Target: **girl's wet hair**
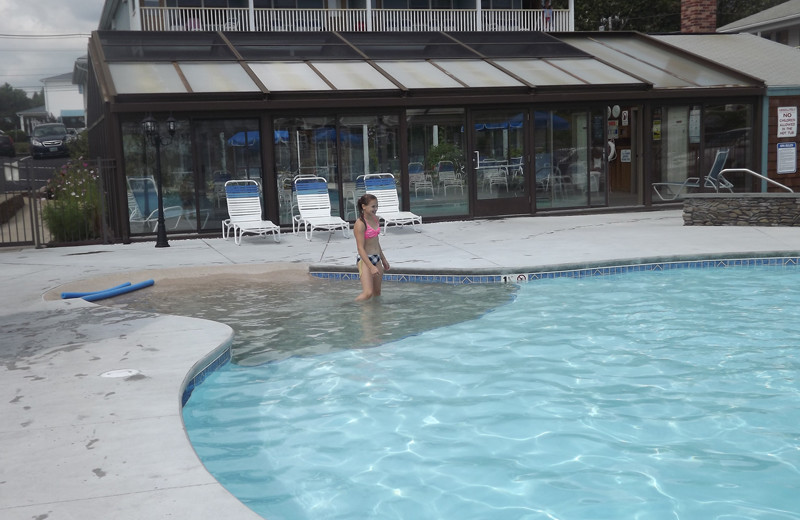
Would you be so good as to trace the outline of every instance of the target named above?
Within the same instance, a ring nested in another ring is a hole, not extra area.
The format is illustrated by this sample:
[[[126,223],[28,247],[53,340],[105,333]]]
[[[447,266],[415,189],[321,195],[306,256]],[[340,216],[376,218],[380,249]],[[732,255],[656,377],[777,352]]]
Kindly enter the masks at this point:
[[[357,206],[358,216],[359,219],[364,220],[363,213],[363,205],[367,205],[374,200],[377,200],[377,198],[374,194],[366,193],[359,198],[357,202]]]

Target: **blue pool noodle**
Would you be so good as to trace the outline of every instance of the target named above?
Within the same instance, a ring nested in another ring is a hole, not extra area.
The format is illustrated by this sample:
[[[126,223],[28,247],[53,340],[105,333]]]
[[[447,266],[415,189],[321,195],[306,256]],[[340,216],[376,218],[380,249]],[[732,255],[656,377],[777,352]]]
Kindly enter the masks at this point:
[[[147,287],[152,286],[155,280],[151,279],[146,281],[131,285],[99,292],[83,297],[84,301],[95,301],[123,294]]]
[[[132,282],[125,282],[125,283],[106,289],[100,291],[78,292],[61,292],[61,298],[64,299],[79,298],[100,292],[103,292],[107,290],[112,290],[124,287],[130,286]]]
[[[136,290],[151,286],[154,284],[154,279],[144,281],[134,284],[127,283],[106,290],[93,292],[80,296],[83,300],[91,302],[131,292]]]

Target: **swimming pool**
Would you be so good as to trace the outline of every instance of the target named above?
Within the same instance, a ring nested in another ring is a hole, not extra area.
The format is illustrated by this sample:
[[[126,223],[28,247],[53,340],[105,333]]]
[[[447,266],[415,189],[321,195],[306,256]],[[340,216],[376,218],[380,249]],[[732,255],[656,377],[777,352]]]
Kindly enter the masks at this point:
[[[641,273],[582,279],[547,280],[521,286],[516,298],[486,314],[369,348],[329,348],[256,366],[225,365],[196,389],[183,411],[192,444],[211,473],[242,501],[269,520],[382,518],[419,519],[510,519],[733,518],[798,519],[796,493],[800,463],[800,368],[795,310],[800,302],[800,271],[794,268],[734,268]],[[406,287],[390,287],[406,306],[418,300],[401,295]],[[436,292],[440,287],[409,285],[408,290]]]

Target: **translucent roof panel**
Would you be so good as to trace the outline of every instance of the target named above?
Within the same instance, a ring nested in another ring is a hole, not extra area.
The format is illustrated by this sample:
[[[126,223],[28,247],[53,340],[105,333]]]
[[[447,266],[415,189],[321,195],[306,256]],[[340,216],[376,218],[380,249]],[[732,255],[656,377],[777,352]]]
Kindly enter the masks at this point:
[[[252,62],[248,64],[269,91],[328,91],[332,89],[313,69],[303,62]]]
[[[558,57],[589,57],[584,51],[577,49],[547,33],[531,31],[515,31],[511,32],[467,32],[447,33],[453,38],[463,43],[486,57],[497,58],[510,58],[514,57],[523,58]]]
[[[341,35],[369,59],[380,60],[402,60],[436,58],[458,58],[462,57],[475,58],[476,54],[466,47],[441,33],[433,32],[348,32]]]
[[[734,74],[727,74],[698,59],[693,59],[689,56],[663,47],[651,41],[646,40],[640,37],[602,36],[596,40],[622,54],[635,57],[663,71],[668,72],[694,86],[710,87],[748,84],[742,77]]]
[[[694,85],[677,77],[669,72],[658,68],[632,56],[624,54],[599,42],[590,39],[582,38],[571,41],[570,37],[564,38],[574,45],[580,47],[601,59],[650,82],[657,88],[673,88],[690,87]]]
[[[619,70],[594,59],[560,59],[556,60],[548,60],[552,65],[562,69],[571,74],[580,78],[588,84],[602,85],[603,84],[633,84],[641,83],[641,81]]]
[[[339,62],[329,62],[315,61],[311,64],[329,81],[339,90],[398,90],[398,87],[391,81],[368,63],[363,61]]]
[[[303,33],[301,37],[295,33],[288,39],[286,32],[232,32],[225,34],[242,57],[248,60],[267,61],[273,61],[283,59],[291,60],[334,59],[362,59],[361,55],[343,40],[332,33],[326,32],[313,32]]]
[[[465,60],[434,60],[433,63],[470,87],[520,87],[525,85],[483,60]]]
[[[423,61],[377,61],[376,64],[399,81],[406,87],[410,89],[458,88],[463,88],[464,86],[447,74],[430,63]]]
[[[177,71],[171,63],[109,63],[109,69],[116,92],[123,94],[177,93],[186,93],[187,91]]]
[[[193,92],[251,92],[260,90],[247,73],[238,62],[229,63],[211,62],[194,62],[186,63],[180,62],[179,66]]]
[[[229,46],[215,32],[177,32],[115,31],[102,31],[98,33],[102,46],[107,61],[167,61],[190,60],[228,60],[236,58]]]
[[[494,62],[531,84],[539,86],[578,85],[582,85],[585,83],[545,61],[540,59],[526,60],[517,59],[515,60],[494,60]],[[582,63],[588,60],[578,60]]]

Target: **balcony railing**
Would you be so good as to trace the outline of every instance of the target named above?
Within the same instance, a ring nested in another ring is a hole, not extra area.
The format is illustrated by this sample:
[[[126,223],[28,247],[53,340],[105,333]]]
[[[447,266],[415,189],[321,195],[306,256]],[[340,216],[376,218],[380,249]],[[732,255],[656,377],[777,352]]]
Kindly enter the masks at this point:
[[[139,24],[142,31],[191,31],[195,30],[250,31],[278,32],[283,31],[513,31],[570,31],[569,10],[552,10],[552,20],[545,19],[545,10],[512,10],[416,9],[266,9],[230,8],[194,8],[144,7],[140,10]]]

